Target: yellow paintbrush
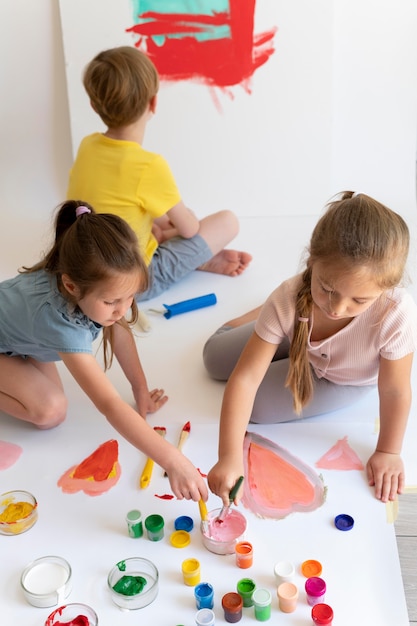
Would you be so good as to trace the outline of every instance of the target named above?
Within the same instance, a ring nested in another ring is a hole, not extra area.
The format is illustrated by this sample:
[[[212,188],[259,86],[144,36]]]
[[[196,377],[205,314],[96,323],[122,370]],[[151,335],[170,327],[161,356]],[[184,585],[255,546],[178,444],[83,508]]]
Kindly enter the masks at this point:
[[[140,478],[140,487],[143,489],[149,486],[152,474],[154,463],[153,459],[148,458],[146,462]],[[166,433],[166,428],[157,426],[153,428],[160,436],[165,437]]]

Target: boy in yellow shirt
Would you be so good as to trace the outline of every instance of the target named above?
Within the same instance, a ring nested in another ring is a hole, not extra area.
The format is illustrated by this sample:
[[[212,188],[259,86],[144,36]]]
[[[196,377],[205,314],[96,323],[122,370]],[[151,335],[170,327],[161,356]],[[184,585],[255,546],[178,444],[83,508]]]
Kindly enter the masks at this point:
[[[237,217],[229,210],[220,211],[199,220],[183,202],[169,166],[162,156],[145,150],[142,146],[147,123],[156,110],[159,80],[156,68],[146,55],[133,47],[125,46],[102,51],[88,64],[84,72],[83,83],[93,108],[108,129],[105,133],[95,133],[84,138],[80,144],[76,158],[70,173],[67,199],[81,198],[91,204],[98,213],[113,213],[125,219],[137,234],[141,250],[150,271],[150,288],[136,297],[139,302],[158,295],[195,269],[237,277],[245,270],[252,258],[248,253],[224,248],[238,233],[239,227]]]

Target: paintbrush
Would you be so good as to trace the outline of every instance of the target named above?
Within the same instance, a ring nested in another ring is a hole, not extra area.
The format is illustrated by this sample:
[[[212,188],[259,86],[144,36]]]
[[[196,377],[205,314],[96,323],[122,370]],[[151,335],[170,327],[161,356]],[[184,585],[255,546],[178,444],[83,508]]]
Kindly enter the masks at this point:
[[[208,513],[206,504],[201,498],[198,503],[199,506],[200,516],[202,524],[202,529],[205,534],[207,534],[209,526],[208,519]]]
[[[177,446],[178,450],[182,451],[182,448],[190,433],[190,421],[188,421],[183,427],[181,432]],[[164,472],[164,477],[168,476],[167,472]]]
[[[140,487],[143,489],[149,486],[152,474],[154,463],[153,459],[149,458],[146,461],[145,465],[140,478]],[[153,428],[158,434],[164,438],[166,434],[166,428],[157,426]]]
[[[243,481],[244,477],[240,476],[233,487],[229,493],[229,504],[226,506],[223,505],[221,511],[217,517],[214,521],[217,523],[222,523],[228,514],[231,506],[236,496]]]

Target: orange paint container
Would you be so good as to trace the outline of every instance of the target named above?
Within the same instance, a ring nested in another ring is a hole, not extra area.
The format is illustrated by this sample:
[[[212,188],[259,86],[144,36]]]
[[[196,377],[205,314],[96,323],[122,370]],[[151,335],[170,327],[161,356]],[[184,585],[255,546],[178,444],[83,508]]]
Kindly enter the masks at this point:
[[[253,563],[253,547],[251,543],[246,541],[242,541],[237,543],[235,547],[236,563],[239,568],[245,569],[251,567]]]

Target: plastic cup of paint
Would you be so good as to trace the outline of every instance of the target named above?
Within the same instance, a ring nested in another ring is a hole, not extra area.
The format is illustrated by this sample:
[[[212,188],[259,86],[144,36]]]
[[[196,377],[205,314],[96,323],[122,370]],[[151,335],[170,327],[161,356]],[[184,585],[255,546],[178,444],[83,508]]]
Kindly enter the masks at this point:
[[[204,608],[199,610],[196,614],[195,619],[196,626],[214,626],[215,622],[215,615],[212,609]]]
[[[271,613],[271,601],[272,597],[270,591],[264,588],[259,588],[254,590],[252,597],[254,607],[255,617],[257,621],[266,621],[270,619]]]
[[[70,603],[56,609],[50,614],[45,622],[45,626],[52,626],[72,623],[84,626],[98,626],[98,617],[95,611],[87,605],[78,603]]]
[[[297,586],[291,582],[284,582],[279,585],[277,589],[277,593],[279,606],[280,610],[285,613],[291,613],[295,611],[297,604],[299,593]]]
[[[239,568],[245,569],[251,567],[253,563],[253,547],[251,543],[246,541],[242,541],[235,544],[236,563]]]
[[[142,515],[139,510],[132,510],[127,513],[126,520],[128,528],[128,533],[130,537],[135,538],[139,538],[143,536],[143,530]]]
[[[27,531],[35,524],[38,518],[37,500],[32,494],[26,491],[19,490],[15,490],[4,493],[0,495],[0,533],[6,535],[16,535]]]
[[[69,595],[72,588],[72,573],[70,564],[63,558],[56,556],[47,556],[36,559],[32,562],[24,569],[20,580],[23,593],[26,599],[31,605],[42,608],[50,607],[62,604]]]
[[[331,626],[333,621],[334,614],[332,609],[329,605],[322,603],[318,603],[312,607],[311,615],[313,622],[319,626]]]
[[[231,623],[235,623],[241,620],[242,616],[243,599],[239,593],[229,592],[224,595],[222,599],[222,607],[224,611],[224,615],[225,621]]]
[[[189,586],[196,586],[200,581],[200,563],[197,559],[193,558],[189,558],[182,562],[182,571],[184,583]]]
[[[194,587],[194,593],[196,604],[197,609],[201,609],[205,608],[212,609],[214,605],[214,591],[213,587],[210,583],[206,582],[201,582]]]
[[[108,575],[107,581],[112,600],[119,608],[129,610],[134,610],[142,608],[148,605],[154,601],[158,593],[158,586],[159,574],[155,565],[150,561],[146,559],[137,557],[131,557],[118,562],[110,571]]]
[[[147,533],[148,539],[152,541],[159,541],[163,539],[164,535],[164,521],[163,517],[157,514],[152,514],[145,519],[145,526]]]
[[[311,577],[306,580],[305,585],[305,589],[306,593],[307,601],[310,606],[314,606],[316,604],[325,602],[324,601],[326,590],[326,583],[322,578],[318,577]]]
[[[252,579],[248,578],[244,578],[239,580],[237,584],[237,590],[238,594],[242,597],[244,607],[249,607],[253,605],[253,598],[252,600],[253,593],[256,587],[255,583]]]
[[[221,509],[209,511],[207,520],[201,523],[202,541],[204,546],[211,552],[222,555],[230,554],[234,554],[236,544],[244,540],[244,535],[247,528],[247,523],[246,519],[240,512],[235,509],[231,509],[222,523],[216,521]]]
[[[177,518],[176,518],[174,522],[174,527],[176,531],[180,530],[185,531],[189,533],[193,530],[194,524],[194,522],[192,518],[188,516],[181,516]]]
[[[274,567],[274,573],[276,581],[278,585],[284,582],[288,582],[292,581],[295,575],[295,569],[293,563],[284,560],[276,563]]]

